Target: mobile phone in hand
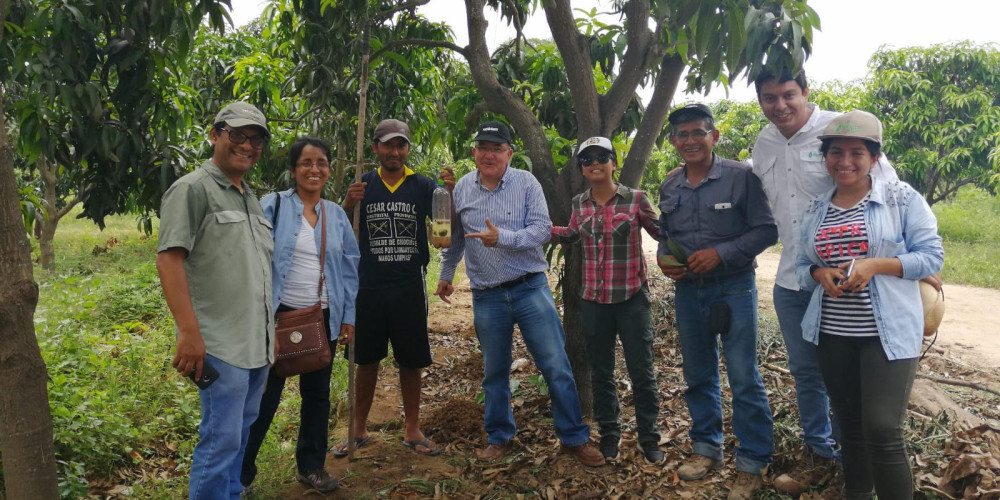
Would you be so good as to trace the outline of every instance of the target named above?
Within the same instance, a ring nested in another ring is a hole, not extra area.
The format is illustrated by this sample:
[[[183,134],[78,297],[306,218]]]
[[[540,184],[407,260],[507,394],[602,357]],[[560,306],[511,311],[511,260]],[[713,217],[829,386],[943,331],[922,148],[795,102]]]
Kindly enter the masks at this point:
[[[843,285],[852,275],[856,260],[852,259],[846,269],[845,274],[843,278],[837,281],[836,285]]]
[[[208,387],[218,379],[219,375],[218,371],[206,361],[203,361],[202,372],[201,378],[196,380],[195,378],[195,371],[193,370],[188,376],[198,387],[200,389],[205,389]]]

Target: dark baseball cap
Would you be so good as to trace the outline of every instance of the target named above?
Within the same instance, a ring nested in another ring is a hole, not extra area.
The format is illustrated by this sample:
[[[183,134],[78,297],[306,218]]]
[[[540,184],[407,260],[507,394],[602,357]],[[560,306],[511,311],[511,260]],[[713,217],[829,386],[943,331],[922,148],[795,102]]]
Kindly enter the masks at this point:
[[[479,125],[477,136],[472,140],[476,142],[485,141],[497,143],[511,143],[511,137],[509,129],[504,123],[497,121],[487,121]]]
[[[218,112],[213,123],[214,125],[218,125],[223,122],[231,127],[238,128],[248,126],[256,126],[262,129],[265,134],[269,135],[266,119],[265,115],[256,107],[251,104],[244,102],[233,102]]]
[[[407,124],[399,120],[393,119],[386,119],[379,122],[374,131],[373,138],[373,142],[385,142],[397,137],[403,137],[409,144],[410,140],[410,130]]]
[[[703,117],[714,119],[713,115],[709,107],[704,104],[698,103],[692,103],[680,107],[671,112],[668,117],[668,123],[671,125],[676,125],[678,119],[692,114],[705,116]]]

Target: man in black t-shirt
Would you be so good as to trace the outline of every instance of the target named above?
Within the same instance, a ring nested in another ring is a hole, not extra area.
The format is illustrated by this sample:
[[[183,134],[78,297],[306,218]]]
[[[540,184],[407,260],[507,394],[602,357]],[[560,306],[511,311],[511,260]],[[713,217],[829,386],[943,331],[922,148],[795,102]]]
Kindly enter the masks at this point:
[[[424,278],[429,258],[426,220],[431,214],[432,195],[436,185],[433,180],[412,170],[405,165],[410,149],[410,129],[400,120],[385,119],[375,127],[372,147],[381,167],[363,174],[360,182],[351,185],[343,204],[344,209],[350,211],[360,202],[360,259],[357,305],[355,360],[358,365],[356,381],[355,428],[356,444],[359,448],[368,442],[367,419],[372,404],[378,376],[379,362],[388,355],[388,344],[392,344],[394,357],[398,364],[405,419],[404,443],[419,454],[438,455],[440,448],[424,436],[418,427],[422,369],[432,364],[427,331],[427,298]],[[449,193],[456,183],[450,167],[445,167],[440,174]],[[347,444],[345,440],[334,448],[333,454],[338,457],[347,456]]]

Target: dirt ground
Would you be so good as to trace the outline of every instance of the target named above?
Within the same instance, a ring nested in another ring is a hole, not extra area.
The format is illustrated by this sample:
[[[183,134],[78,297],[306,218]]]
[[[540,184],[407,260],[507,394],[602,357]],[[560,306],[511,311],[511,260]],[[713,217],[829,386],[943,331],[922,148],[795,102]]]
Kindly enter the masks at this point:
[[[622,457],[615,463],[590,470],[560,452],[553,428],[548,399],[538,385],[538,374],[528,356],[519,335],[515,335],[513,379],[518,385],[513,392],[512,404],[518,429],[513,456],[498,464],[485,464],[474,460],[474,449],[485,445],[482,404],[476,401],[483,368],[472,324],[471,296],[467,283],[457,283],[452,305],[432,302],[428,321],[435,361],[424,376],[422,430],[443,448],[440,457],[422,457],[402,445],[402,415],[396,369],[384,364],[368,428],[373,440],[351,461],[329,457],[326,468],[341,480],[342,488],[326,497],[289,480],[276,498],[473,498],[477,499],[566,498],[723,498],[732,477],[732,449],[735,444],[726,414],[726,468],[702,481],[681,482],[674,471],[691,450],[686,434],[690,424],[684,402],[679,349],[672,334],[659,335],[654,343],[661,398],[662,446],[668,456],[665,465],[646,465],[636,450],[629,381],[621,366],[618,372],[623,424]],[[946,284],[947,312],[933,356],[922,364],[920,370],[946,377],[997,382],[996,367],[1000,365],[1000,341],[996,320],[1000,318],[1000,292]],[[948,491],[951,498],[1000,498],[995,476],[1000,476],[1000,423],[990,419],[988,424],[951,434],[942,447],[940,438],[911,450],[920,469],[915,475],[924,492]],[[766,365],[762,371],[776,421],[794,411],[793,383],[782,365],[784,352],[772,344],[760,346]],[[794,441],[794,429],[775,429],[778,448],[767,483],[794,464],[799,449],[786,443]],[[772,309],[770,290],[779,255],[771,249],[759,258],[758,283],[761,310]],[[959,404],[977,413],[970,417],[982,422],[979,415],[995,419],[1000,410],[997,398],[967,390]],[[948,435],[949,416],[923,415],[919,409],[911,411],[910,426],[927,435]],[[654,267],[655,245],[647,240],[645,246],[657,295],[672,295],[672,288]],[[333,432],[336,440],[345,436],[346,417],[342,416]],[[925,495],[916,498],[949,498]]]

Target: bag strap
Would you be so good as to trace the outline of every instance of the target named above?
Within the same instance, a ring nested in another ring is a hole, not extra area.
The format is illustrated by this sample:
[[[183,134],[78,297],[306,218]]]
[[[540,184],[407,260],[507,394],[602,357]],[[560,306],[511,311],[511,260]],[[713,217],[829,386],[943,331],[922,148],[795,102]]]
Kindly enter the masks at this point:
[[[322,302],[322,290],[325,277],[325,261],[326,235],[326,218],[324,201],[321,197],[320,201],[321,211],[321,218],[320,222],[322,227],[321,230],[320,276],[317,294],[320,302]]]
[[[272,215],[272,228],[276,228],[278,218],[278,213],[280,209],[281,201],[281,196],[280,192],[276,192],[276,199],[274,211]]]

